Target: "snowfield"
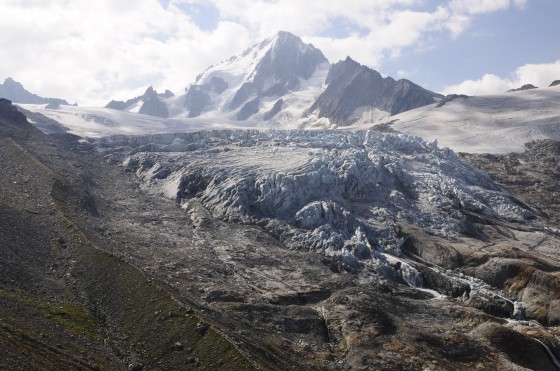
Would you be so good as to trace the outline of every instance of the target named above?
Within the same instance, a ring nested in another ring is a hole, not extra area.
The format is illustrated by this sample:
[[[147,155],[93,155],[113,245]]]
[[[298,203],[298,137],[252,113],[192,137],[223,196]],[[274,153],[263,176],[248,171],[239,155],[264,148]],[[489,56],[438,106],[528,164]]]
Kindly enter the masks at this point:
[[[197,118],[193,119],[161,118],[137,113],[97,107],[61,106],[61,109],[48,109],[41,105],[19,104],[24,108],[30,111],[39,113],[57,121],[70,130],[73,134],[84,137],[96,138],[118,134],[131,135],[138,135],[179,132],[224,128],[251,128],[254,123],[246,122],[219,121]]]
[[[560,140],[560,86],[536,89],[485,96],[476,96],[451,100],[440,107],[435,104],[408,111],[389,118],[385,121],[394,121],[391,127],[396,130],[408,134],[420,136],[428,140],[437,139],[440,144],[447,146],[459,152],[499,154],[524,151],[524,144],[534,140],[543,139]]]
[[[373,131],[346,131],[215,130],[191,133],[145,136],[141,137],[117,136],[99,139],[96,143],[97,149],[137,174],[144,189],[178,200],[187,209],[191,200],[199,201],[216,217],[223,220],[260,225],[292,248],[303,249],[338,257],[351,266],[358,266],[364,263],[378,266],[386,260],[381,254],[385,251],[398,255],[400,246],[399,223],[405,222],[446,238],[452,238],[468,232],[467,213],[482,214],[495,219],[524,222],[532,218],[531,212],[512,196],[493,183],[487,175],[469,165],[448,148],[439,149],[436,143],[405,135],[385,134]]]

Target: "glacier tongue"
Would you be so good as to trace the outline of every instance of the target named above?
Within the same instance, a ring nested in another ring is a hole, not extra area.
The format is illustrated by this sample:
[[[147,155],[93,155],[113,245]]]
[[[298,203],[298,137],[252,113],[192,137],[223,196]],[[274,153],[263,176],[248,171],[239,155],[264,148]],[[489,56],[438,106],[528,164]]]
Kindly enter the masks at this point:
[[[532,218],[532,214],[498,186],[484,173],[472,167],[449,150],[415,137],[366,131],[345,131],[216,130],[191,133],[170,134],[135,137],[118,136],[98,140],[98,150],[108,151],[139,177],[143,188],[177,199],[188,207],[188,200],[197,199],[215,216],[225,220],[260,225],[283,241],[287,246],[337,256],[348,265],[357,267],[386,260],[380,255],[385,251],[399,255],[398,222],[405,222],[441,236],[452,238],[468,231],[467,213],[476,213],[500,220],[523,221]],[[411,282],[418,279],[409,275]]]

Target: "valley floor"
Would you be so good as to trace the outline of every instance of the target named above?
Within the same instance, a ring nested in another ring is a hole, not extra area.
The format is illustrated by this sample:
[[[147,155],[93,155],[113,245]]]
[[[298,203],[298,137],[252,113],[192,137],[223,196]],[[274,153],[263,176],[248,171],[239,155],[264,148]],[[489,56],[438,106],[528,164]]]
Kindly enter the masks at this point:
[[[259,223],[239,223],[215,217],[201,198],[189,197],[179,201],[142,190],[143,185],[134,173],[114,164],[70,135],[46,136],[32,130],[19,137],[5,135],[0,142],[0,164],[6,173],[0,180],[0,242],[2,257],[0,264],[0,351],[4,355],[2,369],[52,368],[57,369],[301,369],[514,370],[531,369],[554,370],[554,354],[560,355],[560,240],[557,205],[539,197],[539,189],[522,186],[536,179],[549,196],[558,184],[535,147],[517,159],[521,168],[503,175],[501,162],[489,157],[464,156],[503,183],[542,209],[548,218],[532,205],[538,221],[529,223],[500,220],[476,212],[464,212],[470,226],[469,234],[450,239],[436,236],[404,221],[398,221],[403,253],[393,265],[395,271],[409,264],[423,276],[423,288],[410,287],[403,280],[382,278],[373,268],[353,269],[331,256],[290,247]],[[524,302],[525,320],[514,320],[515,301]]]

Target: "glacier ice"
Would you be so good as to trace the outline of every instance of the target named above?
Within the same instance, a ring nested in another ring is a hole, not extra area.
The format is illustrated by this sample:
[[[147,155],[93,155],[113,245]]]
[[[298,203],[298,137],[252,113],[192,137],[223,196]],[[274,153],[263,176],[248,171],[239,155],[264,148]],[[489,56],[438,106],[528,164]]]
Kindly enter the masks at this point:
[[[98,151],[105,151],[137,174],[143,187],[149,191],[163,194],[182,203],[196,199],[217,218],[234,222],[258,224],[280,239],[290,248],[304,249],[338,257],[350,266],[383,260],[381,254],[386,251],[398,256],[401,241],[398,235],[399,222],[405,222],[437,235],[449,238],[457,237],[469,228],[467,213],[476,213],[502,220],[524,222],[532,217],[531,212],[487,176],[464,161],[448,148],[439,148],[436,142],[427,142],[417,137],[367,131],[241,130],[210,130],[198,132],[141,136],[116,136],[98,139]],[[412,271],[405,267],[402,273],[412,282],[417,279]]]

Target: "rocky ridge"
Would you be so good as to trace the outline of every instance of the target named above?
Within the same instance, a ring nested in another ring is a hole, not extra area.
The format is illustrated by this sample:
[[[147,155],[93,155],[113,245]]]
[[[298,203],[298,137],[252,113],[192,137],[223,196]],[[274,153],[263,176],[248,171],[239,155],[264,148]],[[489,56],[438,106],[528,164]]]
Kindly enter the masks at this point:
[[[124,101],[116,101],[114,100],[108,103],[105,107],[107,108],[126,111],[135,112],[151,116],[165,118],[169,117],[169,112],[166,104],[162,102],[161,98],[168,98],[173,97],[173,93],[168,90],[166,90],[164,94],[158,94],[150,85],[143,95]]]
[[[11,101],[16,103],[31,104],[59,104],[70,105],[66,100],[57,98],[47,98],[41,97],[35,94],[31,93],[24,88],[22,84],[8,77],[5,80],[3,84],[0,84],[0,98],[5,98]]]
[[[526,90],[537,89],[537,87],[531,84],[527,84],[523,85],[519,88],[511,89],[506,92],[513,92],[522,91]]]
[[[358,63],[349,57],[331,66],[325,82],[327,86],[325,90],[317,99],[307,112],[319,111],[318,117],[327,117],[333,124],[344,125],[351,124],[356,110],[363,107],[381,110],[393,115],[419,107],[431,104],[443,96],[422,88],[408,80],[404,79],[396,81],[390,77],[383,78],[380,73]]]

